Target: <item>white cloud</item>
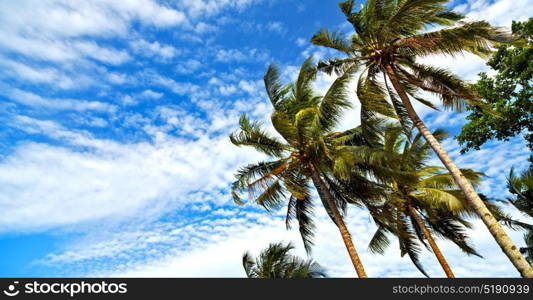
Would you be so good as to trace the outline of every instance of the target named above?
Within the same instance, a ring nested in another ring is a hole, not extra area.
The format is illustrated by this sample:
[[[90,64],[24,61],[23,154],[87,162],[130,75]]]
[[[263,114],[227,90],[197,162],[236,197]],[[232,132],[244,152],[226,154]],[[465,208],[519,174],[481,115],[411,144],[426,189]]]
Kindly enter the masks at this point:
[[[223,96],[228,96],[234,94],[236,91],[237,93],[237,87],[234,85],[223,85],[225,86],[220,86],[218,90]]]
[[[215,56],[215,60],[226,63],[231,62],[247,62],[251,61],[256,62],[260,62],[265,61],[269,59],[269,55],[266,51],[254,48],[249,49],[242,49],[244,50],[236,49],[220,49],[216,52]]]
[[[210,138],[205,136],[197,140],[173,138],[160,131],[155,133],[155,143],[121,144],[113,141],[97,139],[88,133],[70,131],[53,122],[36,120],[28,117],[18,117],[15,126],[31,134],[44,134],[59,141],[69,144],[69,148],[29,142],[21,144],[12,154],[0,163],[0,185],[4,191],[0,197],[1,214],[0,231],[41,230],[56,226],[74,225],[104,218],[120,219],[125,218],[139,219],[163,212],[170,207],[180,207],[195,200],[186,195],[200,190],[206,193],[220,189],[226,189],[236,166],[257,155],[232,147],[226,135]],[[71,149],[81,146],[80,150]]]
[[[135,105],[139,102],[130,95],[123,95],[120,99],[121,102],[125,105]]]
[[[266,24],[266,29],[273,32],[283,33],[287,31],[286,30],[282,22],[276,21],[271,21]]]
[[[297,46],[302,47],[306,45],[307,41],[306,39],[302,38],[297,38],[296,41]]]
[[[202,16],[206,17],[218,14],[224,9],[228,9],[241,10],[255,2],[260,2],[257,0],[179,0],[179,7],[184,8],[191,17],[198,17]]]
[[[170,59],[177,55],[179,52],[177,49],[169,45],[162,45],[157,41],[153,42],[149,42],[145,40],[141,39],[142,40],[137,40],[130,43],[131,46],[135,53],[143,55],[149,57],[154,57],[166,60]]]
[[[105,127],[109,124],[108,123],[105,119],[97,117],[91,117],[93,118],[89,118],[86,122],[87,125],[94,127]]]
[[[205,34],[203,33],[213,32],[217,30],[217,27],[214,26],[206,23],[204,22],[199,22],[195,25],[194,30],[195,32],[199,34]]]
[[[80,37],[86,35],[103,35],[107,36],[124,35],[128,32],[130,22],[137,20],[149,25],[162,26],[174,26],[184,24],[187,20],[183,12],[163,6],[152,0],[132,0],[119,2],[111,0],[96,1],[90,0],[80,0],[75,3],[65,0],[40,1],[36,0],[23,0],[15,2],[3,2],[0,6],[3,11],[11,11],[3,19],[1,29],[26,35],[32,35],[45,34],[44,38],[59,37]]]
[[[136,27],[140,25],[142,30],[160,29],[176,27],[181,30],[203,33],[212,31],[216,28],[209,23],[196,19],[215,15],[227,9],[239,10],[249,5],[253,1],[183,1],[178,4],[152,0],[131,0],[125,1],[103,0],[82,0],[74,2],[65,0],[39,1],[35,0],[22,0],[18,1],[1,1],[0,10],[8,12],[2,19],[0,26],[0,58],[14,73],[4,72],[6,77],[20,76],[17,80],[22,78],[35,83],[44,83],[64,89],[80,86],[89,86],[102,80],[99,73],[93,71],[99,67],[92,63],[103,63],[111,65],[118,65],[132,60],[128,50],[120,48],[121,43],[110,45],[116,40],[129,40],[132,36],[139,40],[130,42],[136,53],[166,60],[174,57],[181,52],[172,46],[163,44],[158,41],[149,42],[144,40]],[[114,74],[109,77],[111,84],[122,84],[125,79]],[[38,67],[28,61],[43,63],[53,63],[54,67]],[[24,56],[25,63],[20,59],[15,59],[12,54]]]
[[[156,92],[152,90],[148,89],[149,90],[144,90],[140,95],[141,97],[149,99],[159,99],[165,94],[158,92]]]
[[[243,91],[247,93],[252,96],[257,96],[262,95],[263,90],[264,88],[264,84],[262,80],[253,81],[249,80],[240,80],[238,84],[239,88]]]
[[[90,110],[108,112],[110,113],[115,111],[116,107],[107,103],[96,101],[90,101],[74,99],[56,98],[46,98],[33,93],[17,89],[13,89],[8,93],[9,98],[18,103],[33,107],[55,110],[64,110],[85,111]]]
[[[114,84],[120,85],[125,83],[129,81],[131,82],[132,80],[132,78],[127,75],[127,74],[115,72],[110,72],[112,73],[108,73],[106,77],[107,77],[108,81]]]
[[[526,20],[531,16],[529,8],[531,5],[531,0],[516,0],[512,1],[504,0],[468,0],[466,3],[456,6],[455,9],[466,14],[467,17],[472,20],[488,20],[492,25],[499,26],[505,26],[510,27],[513,20],[520,21]]]
[[[103,62],[108,63],[114,65],[121,64],[131,59],[131,58],[127,52],[123,50],[117,50],[110,48],[105,48],[98,45],[94,42],[86,41],[72,43],[71,47],[77,50],[80,54],[97,60]]]
[[[180,95],[184,95],[195,92],[199,89],[199,86],[188,82],[178,82],[170,78],[161,75],[150,71],[145,73],[145,76],[154,84],[167,88],[176,94]]]
[[[0,64],[4,67],[1,68],[2,76],[15,79],[16,80],[22,80],[33,83],[44,83],[52,85],[61,89],[67,89],[76,88],[83,84],[86,86],[91,84],[91,79],[85,79],[81,76],[75,81],[69,76],[57,69],[52,67],[34,67],[14,61],[0,59]]]
[[[176,71],[180,74],[189,74],[193,73],[201,68],[203,65],[199,60],[193,59],[188,59],[182,63],[179,63],[177,67],[176,66]]]

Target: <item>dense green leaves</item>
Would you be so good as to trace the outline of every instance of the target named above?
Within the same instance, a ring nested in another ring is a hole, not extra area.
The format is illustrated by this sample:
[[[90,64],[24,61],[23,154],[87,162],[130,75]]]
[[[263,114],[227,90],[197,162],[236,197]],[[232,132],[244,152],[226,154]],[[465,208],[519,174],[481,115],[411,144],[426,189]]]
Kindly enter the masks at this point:
[[[342,147],[353,147],[343,144],[347,141],[354,142],[353,138],[339,141],[338,137],[346,134],[332,132],[343,111],[350,107],[347,90],[351,77],[348,72],[335,80],[323,97],[315,94],[312,87],[317,71],[310,57],[302,64],[296,82],[284,85],[280,82],[278,69],[271,65],[265,76],[265,86],[274,109],[271,118],[273,127],[283,139],[283,141],[269,135],[260,123],[250,121],[244,114],[239,121],[240,129],[229,136],[231,141],[238,146],[249,146],[275,160],[249,165],[240,169],[232,186],[232,193],[236,203],[242,204],[243,193],[248,194],[248,198],[269,211],[276,210],[287,203],[286,223],[288,228],[296,219],[306,250],[310,252],[313,241],[313,204],[309,184],[312,169],[319,172],[340,210],[343,211],[348,201],[353,202],[347,192],[338,191],[338,182],[327,177],[333,176],[330,167]],[[352,159],[348,168],[352,169],[357,163]],[[330,215],[332,212],[326,207]]]
[[[275,138],[270,136],[261,127],[261,123],[257,122],[250,122],[244,113],[240,118],[239,122],[241,130],[239,132],[230,135],[230,141],[237,146],[252,146],[257,150],[270,156],[280,157],[287,148],[282,143]]]
[[[490,113],[474,106],[469,106],[470,113],[467,117],[468,123],[464,125],[460,134],[457,139],[463,147],[462,151],[465,152],[471,149],[478,149],[486,142],[492,139],[505,140],[517,135],[522,134],[529,144],[529,148],[533,149],[533,50],[533,17],[526,22],[513,22],[513,33],[521,37],[521,40],[516,41],[513,45],[502,45],[487,64],[498,73],[494,77],[484,73],[480,73],[480,79],[474,86],[475,90],[485,99],[495,113]]]
[[[392,166],[412,176],[399,179],[393,179],[387,183],[389,187],[389,193],[381,204],[368,206],[370,212],[379,227],[369,245],[371,252],[382,253],[390,243],[387,235],[392,234],[398,238],[401,252],[408,255],[419,270],[427,276],[418,258],[421,249],[420,244],[425,245],[426,239],[419,224],[415,220],[412,209],[416,211],[426,223],[426,227],[438,236],[448,239],[453,242],[464,251],[469,254],[479,255],[468,242],[465,229],[470,225],[462,217],[471,215],[471,209],[449,173],[443,167],[426,165],[430,158],[430,149],[427,143],[420,140],[420,136],[403,135],[404,131],[400,126],[391,125],[383,129],[383,150],[400,163]],[[482,174],[465,168],[462,173],[475,184],[479,182]],[[438,138],[445,136],[444,132],[438,131],[433,134]]]
[[[322,29],[310,39],[313,44],[338,50],[349,57],[328,60],[319,63],[318,68],[326,72],[341,74],[361,68],[357,94],[363,110],[362,117],[367,118],[377,113],[400,120],[405,129],[410,123],[404,107],[390,88],[385,85],[392,69],[411,100],[415,100],[435,109],[432,103],[420,97],[418,92],[425,91],[435,94],[441,99],[445,108],[461,111],[468,105],[484,108],[485,106],[479,95],[465,82],[447,70],[417,63],[417,59],[429,55],[461,55],[468,52],[481,56],[487,56],[493,47],[503,41],[508,41],[512,38],[504,30],[491,26],[486,21],[462,22],[463,16],[446,7],[447,0],[370,0],[360,7],[356,6],[353,0],[341,2],[340,8],[356,32],[349,38],[342,34]],[[439,29],[427,31],[432,28]]]

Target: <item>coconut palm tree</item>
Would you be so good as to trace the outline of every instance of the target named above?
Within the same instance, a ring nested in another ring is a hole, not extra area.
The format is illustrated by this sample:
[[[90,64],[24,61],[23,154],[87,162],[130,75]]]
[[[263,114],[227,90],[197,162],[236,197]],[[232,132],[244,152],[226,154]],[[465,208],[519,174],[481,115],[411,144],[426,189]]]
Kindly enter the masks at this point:
[[[340,74],[361,71],[358,82],[357,93],[362,106],[362,118],[374,112],[398,118],[406,129],[412,124],[418,129],[450,173],[472,207],[483,221],[501,248],[523,277],[533,277],[533,269],[520,252],[475,191],[473,186],[452,160],[418,115],[412,103],[412,99],[436,109],[432,103],[420,97],[419,90],[439,96],[445,108],[461,111],[467,103],[475,105],[483,105],[478,95],[471,89],[467,83],[445,69],[421,63],[417,58],[430,55],[446,55],[453,56],[468,52],[484,57],[489,53],[493,44],[507,38],[503,32],[484,21],[462,22],[463,16],[446,8],[447,0],[369,0],[357,10],[353,0],[340,2],[340,8],[356,32],[348,39],[337,33],[329,33],[325,28],[312,37],[311,42],[317,45],[335,49],[343,53],[344,58],[329,60],[318,65],[321,70]]]
[[[435,234],[453,242],[461,249],[468,254],[479,255],[468,243],[465,229],[471,226],[463,217],[475,214],[469,206],[464,196],[458,188],[449,172],[445,172],[444,168],[427,164],[430,158],[430,145],[422,140],[420,133],[413,137],[411,134],[404,136],[400,126],[392,124],[383,129],[383,146],[385,150],[398,153],[401,161],[399,165],[402,172],[409,172],[414,180],[397,182],[393,180],[390,185],[390,192],[385,202],[378,207],[368,207],[377,224],[378,228],[368,247],[371,251],[383,254],[384,249],[390,244],[386,233],[392,233],[399,239],[401,254],[407,253],[415,265],[423,274],[427,276],[418,259],[420,249],[418,241],[432,250],[448,278],[456,277],[438,246],[433,236]],[[461,170],[470,181],[476,184],[480,182],[482,174],[469,169]],[[438,130],[432,133],[439,141],[448,135],[442,131]]]
[[[355,171],[369,172],[375,170],[375,175],[382,178],[386,175],[379,160],[388,160],[390,164],[394,158],[364,145],[355,145],[362,137],[360,128],[345,132],[337,132],[333,130],[341,115],[341,111],[350,105],[346,90],[352,76],[348,73],[336,79],[324,96],[317,96],[311,87],[317,71],[310,58],[304,62],[294,83],[282,85],[277,67],[270,66],[264,78],[266,90],[274,109],[271,118],[273,127],[282,139],[273,136],[267,132],[259,122],[250,122],[244,114],[240,120],[240,130],[229,137],[236,146],[249,146],[267,155],[272,160],[251,164],[240,169],[236,175],[237,180],[232,184],[232,193],[236,203],[242,204],[241,192],[248,192],[251,199],[268,210],[279,209],[288,197],[287,222],[289,228],[292,219],[297,219],[306,250],[310,252],[314,227],[312,214],[311,183],[317,191],[326,211],[338,228],[351,260],[359,277],[367,277],[343,218],[347,203],[357,203],[376,194],[379,190],[367,180],[363,174],[356,176]],[[334,176],[332,168],[350,178],[349,182],[339,180]],[[364,166],[357,165],[364,162]]]
[[[305,260],[293,255],[289,254],[290,250],[294,249],[293,245],[289,243],[285,245],[282,243],[271,243],[266,249],[262,250],[259,256],[254,260],[252,256],[248,252],[243,255],[243,267],[248,278],[321,278],[326,277],[326,272],[320,265],[311,259]]]

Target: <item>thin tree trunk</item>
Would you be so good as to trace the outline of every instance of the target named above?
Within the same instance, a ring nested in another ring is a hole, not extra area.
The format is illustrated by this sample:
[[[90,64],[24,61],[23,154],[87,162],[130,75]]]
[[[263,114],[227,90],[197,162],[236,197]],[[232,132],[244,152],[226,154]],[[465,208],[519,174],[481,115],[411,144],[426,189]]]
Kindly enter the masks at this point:
[[[349,232],[337,207],[330,192],[328,191],[326,186],[322,179],[312,164],[310,164],[311,177],[319,195],[329,207],[333,214],[334,219],[336,224],[339,229],[341,235],[348,252],[357,274],[359,278],[367,278],[367,276],[361,261],[358,255]]]
[[[400,98],[414,124],[430,145],[441,161],[453,176],[455,182],[463,192],[470,206],[479,216],[485,224],[492,235],[503,251],[523,277],[533,278],[533,269],[520,252],[498,222],[491,213],[475,191],[472,185],[464,176],[448,155],[417,114],[408,97],[404,89],[398,79],[394,69],[388,64],[386,72],[393,86]]]
[[[419,215],[417,211],[413,207],[409,205],[408,210],[409,208],[409,213],[414,219],[418,225],[420,227],[432,250],[448,278],[456,278],[452,271],[445,258],[439,248],[428,229],[425,224],[425,223]]]

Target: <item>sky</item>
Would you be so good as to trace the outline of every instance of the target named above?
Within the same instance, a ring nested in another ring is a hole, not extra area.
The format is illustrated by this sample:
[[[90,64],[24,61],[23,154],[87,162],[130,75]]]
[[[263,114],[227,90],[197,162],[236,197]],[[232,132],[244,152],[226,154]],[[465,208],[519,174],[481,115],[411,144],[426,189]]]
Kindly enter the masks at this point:
[[[271,242],[290,241],[296,246],[294,254],[306,256],[297,230],[286,230],[283,219],[284,211],[267,213],[252,203],[241,206],[233,204],[228,188],[238,167],[265,158],[250,150],[233,146],[228,139],[242,113],[267,123],[271,110],[264,91],[262,77],[270,62],[281,68],[284,81],[293,79],[300,64],[310,55],[320,60],[336,54],[311,45],[308,40],[321,27],[351,33],[335,1],[313,0],[122,0],[21,0],[0,2],[0,140],[0,277],[83,277],[114,276],[137,277],[245,277],[240,258],[245,251],[256,254]],[[465,115],[446,111],[437,112],[416,106],[430,128],[444,128],[453,135],[442,143],[460,167],[483,171],[487,176],[478,191],[499,199],[506,197],[505,178],[511,168],[524,169],[529,154],[522,138],[516,137],[507,142],[489,142],[479,150],[460,155],[460,148],[453,138],[465,121]],[[471,240],[485,259],[465,255],[444,240],[439,243],[456,275],[462,277],[519,276],[479,221],[472,220]],[[346,221],[369,277],[422,277],[406,257],[401,258],[395,242],[382,257],[369,253],[367,246],[375,227],[365,210],[349,208]],[[315,210],[318,228],[312,255],[334,277],[355,277],[354,271],[337,230],[317,203]],[[510,26],[512,20],[526,20],[533,0],[450,1],[450,6],[474,20],[484,19],[498,26]],[[479,72],[488,71],[483,60],[468,55],[454,59],[438,56],[421,58],[426,62],[449,68],[467,80],[475,80]],[[433,256],[427,249],[421,259],[429,274],[435,277],[445,276]],[[341,127],[348,128],[358,125],[358,104],[354,98],[354,109],[346,112]],[[324,91],[334,78],[320,73],[316,85],[317,90]],[[522,232],[507,230],[517,245],[523,245]]]

